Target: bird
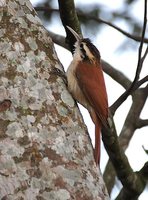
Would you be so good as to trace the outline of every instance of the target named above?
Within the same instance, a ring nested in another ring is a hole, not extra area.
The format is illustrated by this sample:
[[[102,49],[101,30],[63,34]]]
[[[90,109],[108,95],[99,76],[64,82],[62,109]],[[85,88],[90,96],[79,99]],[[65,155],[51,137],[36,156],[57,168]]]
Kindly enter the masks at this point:
[[[80,104],[87,109],[95,126],[95,140],[94,157],[96,165],[100,165],[100,148],[101,134],[101,130],[102,126],[108,128],[108,99],[103,72],[101,64],[101,59],[99,51],[89,38],[84,38],[76,33],[71,27],[67,26],[68,29],[75,38],[76,42],[75,41],[74,48],[73,59],[70,64],[66,72],[67,79],[68,85],[68,89],[71,94],[76,101]]]

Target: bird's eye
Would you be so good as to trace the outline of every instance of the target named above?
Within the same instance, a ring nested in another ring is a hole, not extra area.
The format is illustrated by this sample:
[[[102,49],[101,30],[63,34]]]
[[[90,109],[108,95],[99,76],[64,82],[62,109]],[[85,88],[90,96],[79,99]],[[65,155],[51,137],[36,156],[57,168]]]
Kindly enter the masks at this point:
[[[81,42],[80,47],[81,51],[83,48],[83,44]]]

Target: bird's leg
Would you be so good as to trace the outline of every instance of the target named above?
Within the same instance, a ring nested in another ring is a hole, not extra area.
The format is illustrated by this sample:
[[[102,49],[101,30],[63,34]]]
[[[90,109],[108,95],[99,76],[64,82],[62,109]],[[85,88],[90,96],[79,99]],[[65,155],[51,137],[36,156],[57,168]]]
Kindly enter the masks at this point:
[[[59,69],[58,68],[54,68],[51,70],[51,74],[57,75],[57,76],[61,77],[66,85],[67,87],[68,83],[67,78],[65,73]]]

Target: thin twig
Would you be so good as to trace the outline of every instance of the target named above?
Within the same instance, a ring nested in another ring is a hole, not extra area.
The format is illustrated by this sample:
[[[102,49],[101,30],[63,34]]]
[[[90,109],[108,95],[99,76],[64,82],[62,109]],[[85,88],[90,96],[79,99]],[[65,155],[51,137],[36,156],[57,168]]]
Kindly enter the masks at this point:
[[[131,84],[131,81],[121,72],[116,69],[108,63],[106,61],[102,60],[102,65],[103,71],[107,74],[114,80],[120,84],[120,85],[126,89],[128,89]],[[50,35],[53,40],[53,42],[57,44],[58,45],[59,45],[68,50],[69,50],[69,48],[67,44],[65,42],[65,37],[54,33],[50,31],[48,31]],[[146,76],[137,82],[135,86],[134,87],[133,91],[134,91],[139,88],[142,84],[148,81],[148,75]]]
[[[107,74],[115,81],[121,85],[124,89],[128,89],[131,84],[131,82],[126,76],[126,75],[115,68],[105,61],[104,60],[100,60],[102,61],[102,65],[103,71]]]
[[[138,121],[139,123],[139,117],[144,106],[148,95],[148,86],[147,86],[143,88],[140,88],[135,92],[133,96],[133,100],[130,108],[129,109],[128,114],[123,125],[123,127],[119,135],[120,135],[119,138],[120,148],[124,150],[125,151],[129,145],[130,142],[132,138],[137,127],[136,128]],[[111,172],[113,169],[111,164],[110,161],[109,161],[106,166],[104,177],[106,183],[108,187],[109,185],[109,191],[111,192],[115,182],[115,176],[116,176],[114,172]],[[110,140],[110,138],[108,138],[109,141],[107,141],[107,144]],[[111,173],[112,176],[110,176]],[[140,98],[140,102],[139,100]],[[108,177],[109,174],[109,178]]]
[[[147,82],[148,82],[148,75],[146,76],[137,82],[134,87],[133,90],[134,91],[137,89],[143,84]]]
[[[107,74],[114,80],[120,84],[123,88],[128,89],[131,84],[131,81],[121,72],[105,61],[103,60],[101,60],[102,64],[103,71]],[[67,44],[65,42],[65,37],[54,33],[50,31],[48,31],[54,43],[61,46],[66,49],[69,50],[69,48]],[[143,84],[143,83],[147,81],[147,77],[145,77],[145,79],[140,82],[139,81],[139,86]]]
[[[65,42],[65,37],[58,34],[51,32],[53,31],[48,31],[48,32],[54,43],[70,51],[69,47]]]
[[[135,41],[140,42],[141,41],[141,37],[135,35],[131,35],[131,34],[127,32],[115,25],[100,18],[94,17],[90,15],[86,14],[88,15],[86,16],[85,17],[90,20],[90,19],[100,23],[103,23],[117,30],[121,33],[129,38],[134,40]],[[148,38],[144,38],[144,42],[147,43],[148,43]],[[83,14],[78,14],[78,16],[85,16]]]
[[[55,12],[59,14],[59,10],[57,9],[52,8],[50,7],[40,6],[36,6],[33,8],[37,11],[41,11],[45,12],[43,11],[50,12]]]
[[[142,65],[148,53],[148,45],[143,56],[141,59]]]
[[[148,47],[146,50],[143,57],[142,58],[142,53],[144,41],[145,31],[146,33],[147,17],[147,0],[145,0],[144,14],[143,27],[142,31],[141,42],[139,47],[138,56],[138,60],[136,72],[134,80],[128,90],[125,91],[114,103],[110,108],[112,114],[113,116],[115,112],[120,105],[126,100],[128,96],[132,93],[136,83],[138,81],[139,77],[142,67],[144,60],[145,59],[148,52]]]
[[[136,128],[142,128],[146,126],[148,126],[148,119],[139,119],[136,124]]]
[[[141,37],[137,36],[138,35],[133,35],[123,30],[119,27],[115,25],[100,18],[94,17],[90,15],[87,14],[86,16],[85,14],[78,12],[80,11],[77,11],[78,17],[84,17],[88,19],[89,20],[93,20],[97,22],[105,24],[113,28],[129,38],[134,40],[135,41],[139,42],[141,41]],[[59,10],[57,9],[55,9],[48,7],[37,6],[33,8],[37,11],[39,11],[54,12],[59,13]],[[144,38],[144,42],[147,43],[148,43],[148,38]]]

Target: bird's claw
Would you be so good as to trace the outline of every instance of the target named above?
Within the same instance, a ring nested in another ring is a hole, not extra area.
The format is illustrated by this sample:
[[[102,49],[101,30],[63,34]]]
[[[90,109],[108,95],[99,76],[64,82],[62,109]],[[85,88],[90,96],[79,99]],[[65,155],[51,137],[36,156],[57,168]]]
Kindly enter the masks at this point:
[[[62,78],[62,79],[66,85],[67,87],[68,83],[67,78],[64,72],[59,69],[55,67],[55,68],[52,69],[51,73],[58,76]]]

